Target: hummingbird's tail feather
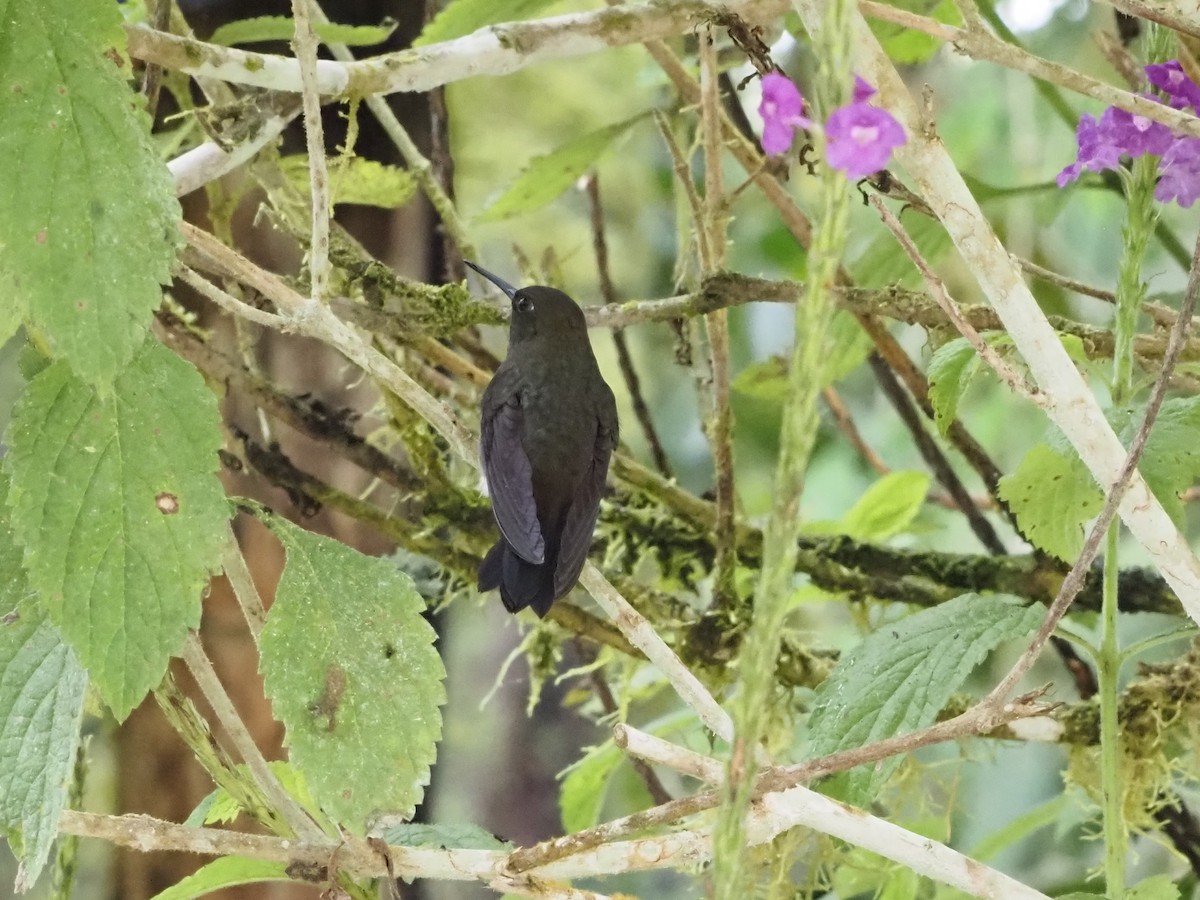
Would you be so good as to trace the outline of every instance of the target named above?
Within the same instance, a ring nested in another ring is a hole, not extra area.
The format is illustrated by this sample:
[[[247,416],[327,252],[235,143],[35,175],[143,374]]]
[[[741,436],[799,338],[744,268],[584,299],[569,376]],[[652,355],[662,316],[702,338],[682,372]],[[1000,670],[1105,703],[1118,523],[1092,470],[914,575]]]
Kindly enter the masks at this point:
[[[478,572],[478,588],[483,591],[499,588],[503,604],[510,613],[515,613],[527,607],[532,607],[539,617],[545,617],[554,600],[554,564],[551,559],[542,564],[529,563],[516,554],[502,538],[489,551],[480,565]]]

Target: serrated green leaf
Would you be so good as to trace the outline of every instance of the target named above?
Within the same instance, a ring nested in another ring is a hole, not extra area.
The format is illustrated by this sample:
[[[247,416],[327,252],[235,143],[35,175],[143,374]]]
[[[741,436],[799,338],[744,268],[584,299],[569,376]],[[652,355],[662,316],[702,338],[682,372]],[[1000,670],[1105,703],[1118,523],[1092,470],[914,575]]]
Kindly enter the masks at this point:
[[[362,835],[368,819],[381,812],[409,815],[421,797],[440,736],[445,670],[433,645],[435,633],[423,616],[425,606],[410,579],[383,560],[365,556],[334,540],[308,533],[273,515],[266,521],[286,549],[287,561],[261,640],[261,664],[268,696],[285,727],[291,762],[302,772],[317,803],[343,827]]]
[[[292,18],[283,16],[259,16],[226,23],[217,28],[209,38],[210,43],[229,46],[270,41],[290,41],[294,35],[295,26]],[[398,23],[394,19],[386,18],[380,25],[352,25],[313,22],[313,29],[321,43],[328,44],[340,43],[349,46],[372,46],[385,42],[396,29]]]
[[[416,47],[453,39],[473,32],[487,25],[528,18],[551,4],[555,0],[451,0],[425,28],[412,45]]]
[[[782,357],[773,356],[768,359],[746,366],[731,382],[732,389],[740,394],[775,403],[782,403],[787,394],[788,365]]]
[[[817,690],[809,725],[812,756],[816,757],[913,731],[931,724],[940,710],[985,656],[1001,642],[1022,636],[1037,627],[1042,618],[1040,609],[1023,607],[996,595],[965,594],[937,607],[922,610],[895,623],[884,625],[847,653]],[[836,779],[848,803],[861,804],[883,785],[900,761],[894,757],[875,766],[858,766]]]
[[[929,385],[928,396],[934,411],[935,423],[944,436],[957,415],[957,407],[971,380],[979,369],[980,360],[973,346],[964,338],[960,337],[945,343],[934,352],[930,360],[927,373]]]
[[[1059,452],[1046,444],[1038,444],[1031,449],[1014,472],[1000,479],[999,494],[1012,510],[1025,537],[1041,549],[1066,562],[1073,562],[1082,548],[1084,540],[1083,524],[1098,514],[1103,506],[1103,495],[1083,463],[1069,451]]]
[[[87,679],[73,652],[31,597],[21,564],[21,551],[9,526],[5,496],[8,492],[8,479],[0,476],[0,615],[8,617],[0,627],[0,827],[20,862],[16,888],[19,893],[34,885],[47,860],[56,834],[60,814],[66,806],[79,737]]]
[[[1182,524],[1184,509],[1179,494],[1200,477],[1200,397],[1171,398],[1164,402],[1154,423],[1139,468],[1156,497],[1178,526]],[[1141,416],[1133,416],[1123,432],[1126,445],[1131,442],[1141,421]]]
[[[331,199],[334,204],[356,204],[387,208],[394,208],[404,205],[416,193],[416,180],[410,171],[359,157],[331,161],[329,174]],[[278,163],[284,175],[306,198],[310,193],[308,158],[306,153],[282,157]]]
[[[104,0],[46,4],[38,0],[0,0],[0,171],[20,174],[7,190],[0,192],[0,267],[14,291],[5,300],[46,338],[54,354],[68,359],[74,371],[91,384],[109,385],[142,344],[175,258],[180,212],[168,171],[158,157],[149,138],[149,124],[136,94],[104,52],[122,40],[119,9]]]
[[[895,285],[915,289],[922,285],[921,277],[908,256],[899,246],[890,233],[884,232],[873,239],[866,250],[849,266],[856,282],[863,287],[883,287]],[[952,243],[946,231],[936,219],[924,216],[914,216],[905,220],[906,228],[927,261],[935,266],[951,249]]]
[[[429,847],[441,849],[473,849],[506,851],[511,849],[513,844],[501,840],[476,824],[441,824],[433,825],[410,823],[395,825],[379,830],[378,836],[390,845],[409,847]]]
[[[915,471],[896,471],[882,477],[869,488],[842,519],[842,529],[847,535],[862,541],[883,541],[906,528],[921,510],[930,484],[930,478],[927,473]]]
[[[572,185],[582,175],[620,138],[645,117],[639,115],[581,136],[544,155],[534,157],[512,183],[482,211],[478,218],[481,222],[498,220],[537,209],[547,204]]]
[[[31,381],[16,408],[6,436],[11,449],[4,462],[12,481],[10,499],[13,527],[24,552],[25,566],[50,615],[87,669],[95,686],[118,719],[123,719],[164,674],[169,658],[181,650],[187,631],[199,625],[201,593],[219,562],[229,511],[217,474],[221,438],[215,401],[195,369],[155,342],[146,344],[104,397],[73,374],[64,361],[52,364]]]
[[[566,834],[570,834],[593,826],[598,822],[603,802],[612,774],[623,758],[621,752],[610,739],[589,751],[563,778],[559,799],[560,812]]]
[[[154,896],[153,900],[192,900],[221,889],[238,885],[290,880],[285,863],[228,855],[209,862],[194,873]]]

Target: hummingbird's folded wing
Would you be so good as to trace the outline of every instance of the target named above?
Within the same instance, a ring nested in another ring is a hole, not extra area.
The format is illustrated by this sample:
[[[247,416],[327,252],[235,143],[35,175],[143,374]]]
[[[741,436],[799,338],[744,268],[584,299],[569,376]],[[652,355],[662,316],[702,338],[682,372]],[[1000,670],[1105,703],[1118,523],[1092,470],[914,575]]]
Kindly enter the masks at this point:
[[[590,549],[611,456],[617,440],[614,412],[612,429],[598,420],[593,459],[566,517],[560,540],[558,559],[554,580],[554,597],[561,597],[571,589],[577,581]]]
[[[532,564],[542,564],[545,560],[545,544],[539,523],[533,490],[531,465],[522,443],[523,414],[516,395],[491,391],[491,384],[483,399],[481,451],[484,472],[495,517],[504,538],[519,557]]]

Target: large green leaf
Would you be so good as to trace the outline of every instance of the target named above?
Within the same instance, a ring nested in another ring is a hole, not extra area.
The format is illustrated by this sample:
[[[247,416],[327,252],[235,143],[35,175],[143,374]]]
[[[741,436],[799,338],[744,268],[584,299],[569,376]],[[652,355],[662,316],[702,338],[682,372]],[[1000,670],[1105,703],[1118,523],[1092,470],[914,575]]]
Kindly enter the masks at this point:
[[[47,367],[30,382],[17,406],[8,431],[12,518],[32,587],[40,593],[52,619],[81,658],[99,692],[119,720],[163,677],[169,658],[180,651],[187,631],[199,625],[201,592],[218,564],[229,511],[217,474],[220,437],[215,400],[195,369],[156,343],[148,342],[104,396],[80,380],[63,361]]]
[[[32,598],[21,562],[21,551],[12,534],[4,499],[8,492],[8,479],[0,476],[0,617],[0,696],[0,828],[20,861],[16,890],[23,891],[35,882],[49,856],[60,814],[66,805],[74,761],[79,746],[80,728],[87,678],[71,649]]]
[[[1014,472],[1000,479],[999,486],[1000,497],[1009,505],[1025,537],[1041,549],[1066,562],[1073,562],[1082,548],[1084,540],[1083,524],[1098,514],[1103,506],[1103,495],[1081,460],[1069,449],[1061,451],[1046,444],[1038,444],[1031,449]]]
[[[1200,397],[1172,398],[1164,402],[1154,423],[1139,468],[1157,498],[1178,525],[1183,523],[1183,504],[1179,497],[1181,492],[1195,483],[1200,476]],[[1126,445],[1131,443],[1142,416],[1134,416],[1123,432]]]
[[[559,799],[560,813],[565,831],[569,834],[594,826],[598,822],[605,796],[613,774],[624,758],[622,753],[610,739],[599,746],[590,749],[586,755],[573,766],[563,779]]]
[[[414,48],[463,36],[487,25],[528,18],[551,4],[555,0],[451,0],[425,28],[413,43]]]
[[[535,210],[548,203],[572,185],[620,138],[645,116],[640,115],[578,137],[547,154],[535,157],[509,186],[482,211],[479,221],[492,221]]]
[[[930,483],[930,478],[927,473],[915,471],[896,471],[882,477],[867,490],[841,521],[843,532],[860,541],[883,541],[902,531],[910,524],[922,508]]]
[[[118,7],[107,0],[0,0],[0,170],[9,174],[9,184],[0,194],[0,264],[7,292],[3,300],[43,334],[55,356],[66,356],[75,372],[90,383],[108,385],[133,356],[145,336],[175,255],[180,211],[166,167],[159,161],[148,135],[148,121],[128,83],[106,55],[123,51]]]
[[[928,726],[977,665],[999,643],[1022,636],[1037,627],[1042,615],[1040,608],[1027,608],[995,595],[965,594],[937,607],[926,609],[880,628],[843,656],[828,678],[818,687],[810,722],[811,753],[814,757],[864,745]],[[835,789],[850,803],[861,804],[875,793],[900,763],[895,756],[875,766],[859,766],[835,778]]]
[[[284,724],[292,763],[303,772],[316,802],[342,826],[361,835],[370,817],[382,813],[410,814],[421,797],[441,731],[440,705],[444,702],[444,669],[433,644],[436,634],[422,615],[426,607],[410,579],[385,561],[367,556],[333,540],[308,533],[273,515],[267,522],[286,548],[287,562],[261,640],[262,672],[276,714]]]

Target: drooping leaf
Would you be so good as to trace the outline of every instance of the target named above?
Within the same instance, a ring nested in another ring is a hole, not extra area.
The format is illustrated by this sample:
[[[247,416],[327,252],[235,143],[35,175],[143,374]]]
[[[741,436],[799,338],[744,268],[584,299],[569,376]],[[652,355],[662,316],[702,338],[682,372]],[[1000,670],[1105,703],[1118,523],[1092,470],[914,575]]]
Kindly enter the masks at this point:
[[[210,43],[230,46],[242,44],[272,41],[289,41],[293,38],[295,27],[293,18],[282,16],[259,16],[226,23],[218,27],[208,39]],[[314,22],[313,29],[322,44],[343,44],[347,46],[372,46],[385,42],[396,29],[398,23],[393,19],[386,17],[380,25],[351,25]]]
[[[17,883],[18,893],[30,888],[37,879],[49,855],[61,812],[66,806],[74,762],[79,747],[81,719],[87,679],[73,652],[33,599],[21,563],[21,552],[12,532],[5,502],[9,479],[0,476],[0,617],[0,707],[0,828],[20,862]]]
[[[529,18],[553,2],[553,0],[451,0],[425,28],[413,43],[414,48],[463,36],[487,25]]]
[[[512,183],[481,212],[479,221],[494,221],[537,209],[547,204],[568,188],[582,175],[619,139],[645,117],[640,115],[578,137],[547,154],[534,157]]]
[[[417,186],[414,176],[407,170],[358,157],[352,157],[331,163],[329,176],[331,201],[335,204],[356,204],[395,209],[405,204],[414,195]],[[279,162],[280,169],[288,180],[307,198],[310,191],[308,160],[306,153],[282,157]]]
[[[221,889],[239,885],[289,880],[286,863],[235,856],[226,856],[211,861],[192,874],[156,895],[152,900],[190,900],[210,894]]]
[[[0,195],[0,271],[5,271],[6,302],[43,335],[55,356],[68,358],[73,370],[87,382],[107,386],[133,357],[145,336],[175,255],[180,214],[168,171],[157,156],[149,137],[149,122],[129,84],[109,58],[122,58],[123,38],[117,5],[103,0],[80,0],[76,3],[45,3],[40,0],[0,0],[0,170],[16,176]]]
[[[940,432],[944,435],[956,417],[958,404],[979,367],[980,360],[973,346],[964,338],[956,338],[937,348],[930,359],[927,372],[929,385],[928,396],[934,411],[935,422]]]
[[[476,824],[430,824],[406,823],[387,827],[378,831],[378,836],[391,845],[410,847],[428,847],[442,849],[474,849],[506,851],[512,849],[512,844],[501,840]]]
[[[996,595],[965,594],[937,607],[925,609],[877,630],[845,655],[817,690],[809,725],[812,756],[817,757],[919,729],[932,723],[940,710],[985,656],[1001,642],[1025,635],[1041,622],[1041,610],[1024,607]],[[894,757],[876,766],[859,766],[836,778],[846,801],[858,805],[879,789],[900,762]]]
[[[850,536],[862,541],[883,541],[905,529],[919,513],[930,485],[930,477],[927,473],[915,471],[896,471],[880,478],[864,493],[842,520],[842,530]]]
[[[1038,444],[1031,449],[1014,472],[1000,479],[999,492],[1014,514],[1025,536],[1039,548],[1066,562],[1073,562],[1082,548],[1084,537],[1083,524],[1098,514],[1103,506],[1103,495],[1083,463],[1068,450],[1061,452],[1046,444]]]
[[[276,714],[284,724],[291,762],[302,772],[317,803],[343,827],[361,835],[369,818],[382,813],[410,814],[423,793],[441,730],[440,705],[445,701],[443,665],[433,645],[435,634],[423,615],[425,606],[410,579],[383,560],[365,556],[334,540],[310,534],[274,515],[266,520],[287,551],[287,562],[261,640],[262,672]]]
[[[122,719],[162,677],[170,657],[180,651],[187,631],[199,624],[201,592],[218,565],[229,509],[216,474],[221,441],[215,400],[195,369],[155,342],[148,342],[104,396],[75,376],[64,361],[45,368],[29,384],[15,411],[6,436],[11,449],[4,463],[11,477],[12,520],[32,586],[92,677],[92,682],[118,719]]]
[[[751,364],[738,373],[731,383],[732,390],[740,394],[776,403],[782,403],[787,396],[788,366],[785,360],[778,356],[773,356],[765,360]]]
[[[624,757],[620,751],[611,740],[590,750],[563,778],[559,799],[560,812],[565,831],[569,834],[591,827],[598,822],[603,802],[612,774]]]

